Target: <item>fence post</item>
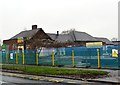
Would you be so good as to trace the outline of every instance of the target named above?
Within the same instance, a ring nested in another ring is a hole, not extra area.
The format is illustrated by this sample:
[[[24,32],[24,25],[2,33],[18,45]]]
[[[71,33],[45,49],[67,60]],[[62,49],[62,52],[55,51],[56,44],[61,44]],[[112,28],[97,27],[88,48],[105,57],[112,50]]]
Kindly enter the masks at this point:
[[[24,66],[24,50],[22,53],[22,63]]]
[[[16,50],[16,64],[18,64],[18,52]]]
[[[101,67],[100,56],[100,49],[98,47],[97,51],[98,59],[98,69],[102,68]]]
[[[36,52],[36,65],[38,65],[38,52]]]
[[[74,67],[74,50],[72,50],[72,64]]]
[[[54,51],[52,51],[52,66],[54,66]]]
[[[8,52],[6,52],[6,64],[8,64]]]

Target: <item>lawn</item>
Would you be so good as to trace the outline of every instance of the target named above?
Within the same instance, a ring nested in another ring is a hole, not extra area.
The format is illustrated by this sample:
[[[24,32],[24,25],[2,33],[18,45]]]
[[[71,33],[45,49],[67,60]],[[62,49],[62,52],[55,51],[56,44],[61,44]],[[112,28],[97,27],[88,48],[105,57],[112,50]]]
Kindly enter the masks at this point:
[[[61,76],[75,76],[73,77],[77,76],[78,78],[78,76],[83,77],[87,77],[88,75],[91,79],[93,77],[104,76],[108,75],[108,72],[104,71],[92,70],[81,70],[70,68],[71,69],[65,68],[58,68],[48,67],[34,66],[30,66],[16,65],[2,65],[2,69],[7,70],[8,70],[22,71],[22,73],[30,74],[39,75],[46,75]]]

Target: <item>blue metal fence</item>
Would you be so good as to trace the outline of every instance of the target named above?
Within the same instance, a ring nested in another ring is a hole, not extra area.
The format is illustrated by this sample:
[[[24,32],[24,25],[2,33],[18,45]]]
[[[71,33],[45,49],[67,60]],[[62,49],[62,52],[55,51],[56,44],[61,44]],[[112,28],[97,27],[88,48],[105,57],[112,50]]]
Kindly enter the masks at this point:
[[[25,50],[24,52],[20,51],[13,51],[5,52],[7,51],[2,51],[2,56],[0,56],[0,60],[2,57],[2,62],[0,63],[6,64],[21,64],[32,65],[36,65],[36,61],[37,57],[36,58],[36,53],[38,53],[38,65],[52,65],[52,51],[54,51],[54,63],[57,67],[58,65],[67,66],[72,66],[72,49],[74,52],[74,65],[77,67],[84,67],[97,68],[98,64],[98,56],[97,49],[99,48],[95,48],[79,47],[70,47],[66,48],[60,48],[40,49],[39,51],[31,50]],[[119,57],[113,57],[112,54],[112,50],[114,49],[118,50],[118,46],[104,46],[100,48],[99,47],[100,51],[101,68],[116,68],[118,69],[120,65],[119,60],[120,60]],[[24,59],[23,57],[24,54]],[[24,64],[23,62],[24,60]],[[18,60],[18,63],[17,62]]]

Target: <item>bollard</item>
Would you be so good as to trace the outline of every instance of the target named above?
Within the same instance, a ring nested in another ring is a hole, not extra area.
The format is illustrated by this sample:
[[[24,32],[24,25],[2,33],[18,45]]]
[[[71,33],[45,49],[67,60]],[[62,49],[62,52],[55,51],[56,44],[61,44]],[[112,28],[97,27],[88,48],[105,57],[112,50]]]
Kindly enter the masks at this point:
[[[54,50],[52,53],[52,66],[54,66]]]
[[[72,50],[72,64],[74,67],[74,50]]]
[[[18,64],[18,52],[16,52],[16,64]]]
[[[24,66],[24,52],[22,52],[22,63]]]
[[[8,52],[6,52],[6,64],[8,64]]]
[[[101,67],[100,56],[100,49],[97,49],[98,59],[98,69],[102,68]]]
[[[38,52],[36,52],[36,65],[38,65]]]

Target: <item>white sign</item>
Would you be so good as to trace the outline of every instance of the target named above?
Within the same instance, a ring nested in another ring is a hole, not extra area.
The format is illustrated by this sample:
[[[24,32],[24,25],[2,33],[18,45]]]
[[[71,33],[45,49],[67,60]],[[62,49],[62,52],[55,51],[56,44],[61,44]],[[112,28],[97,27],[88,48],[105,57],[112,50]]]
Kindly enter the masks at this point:
[[[10,53],[10,59],[13,59],[13,53]]]

